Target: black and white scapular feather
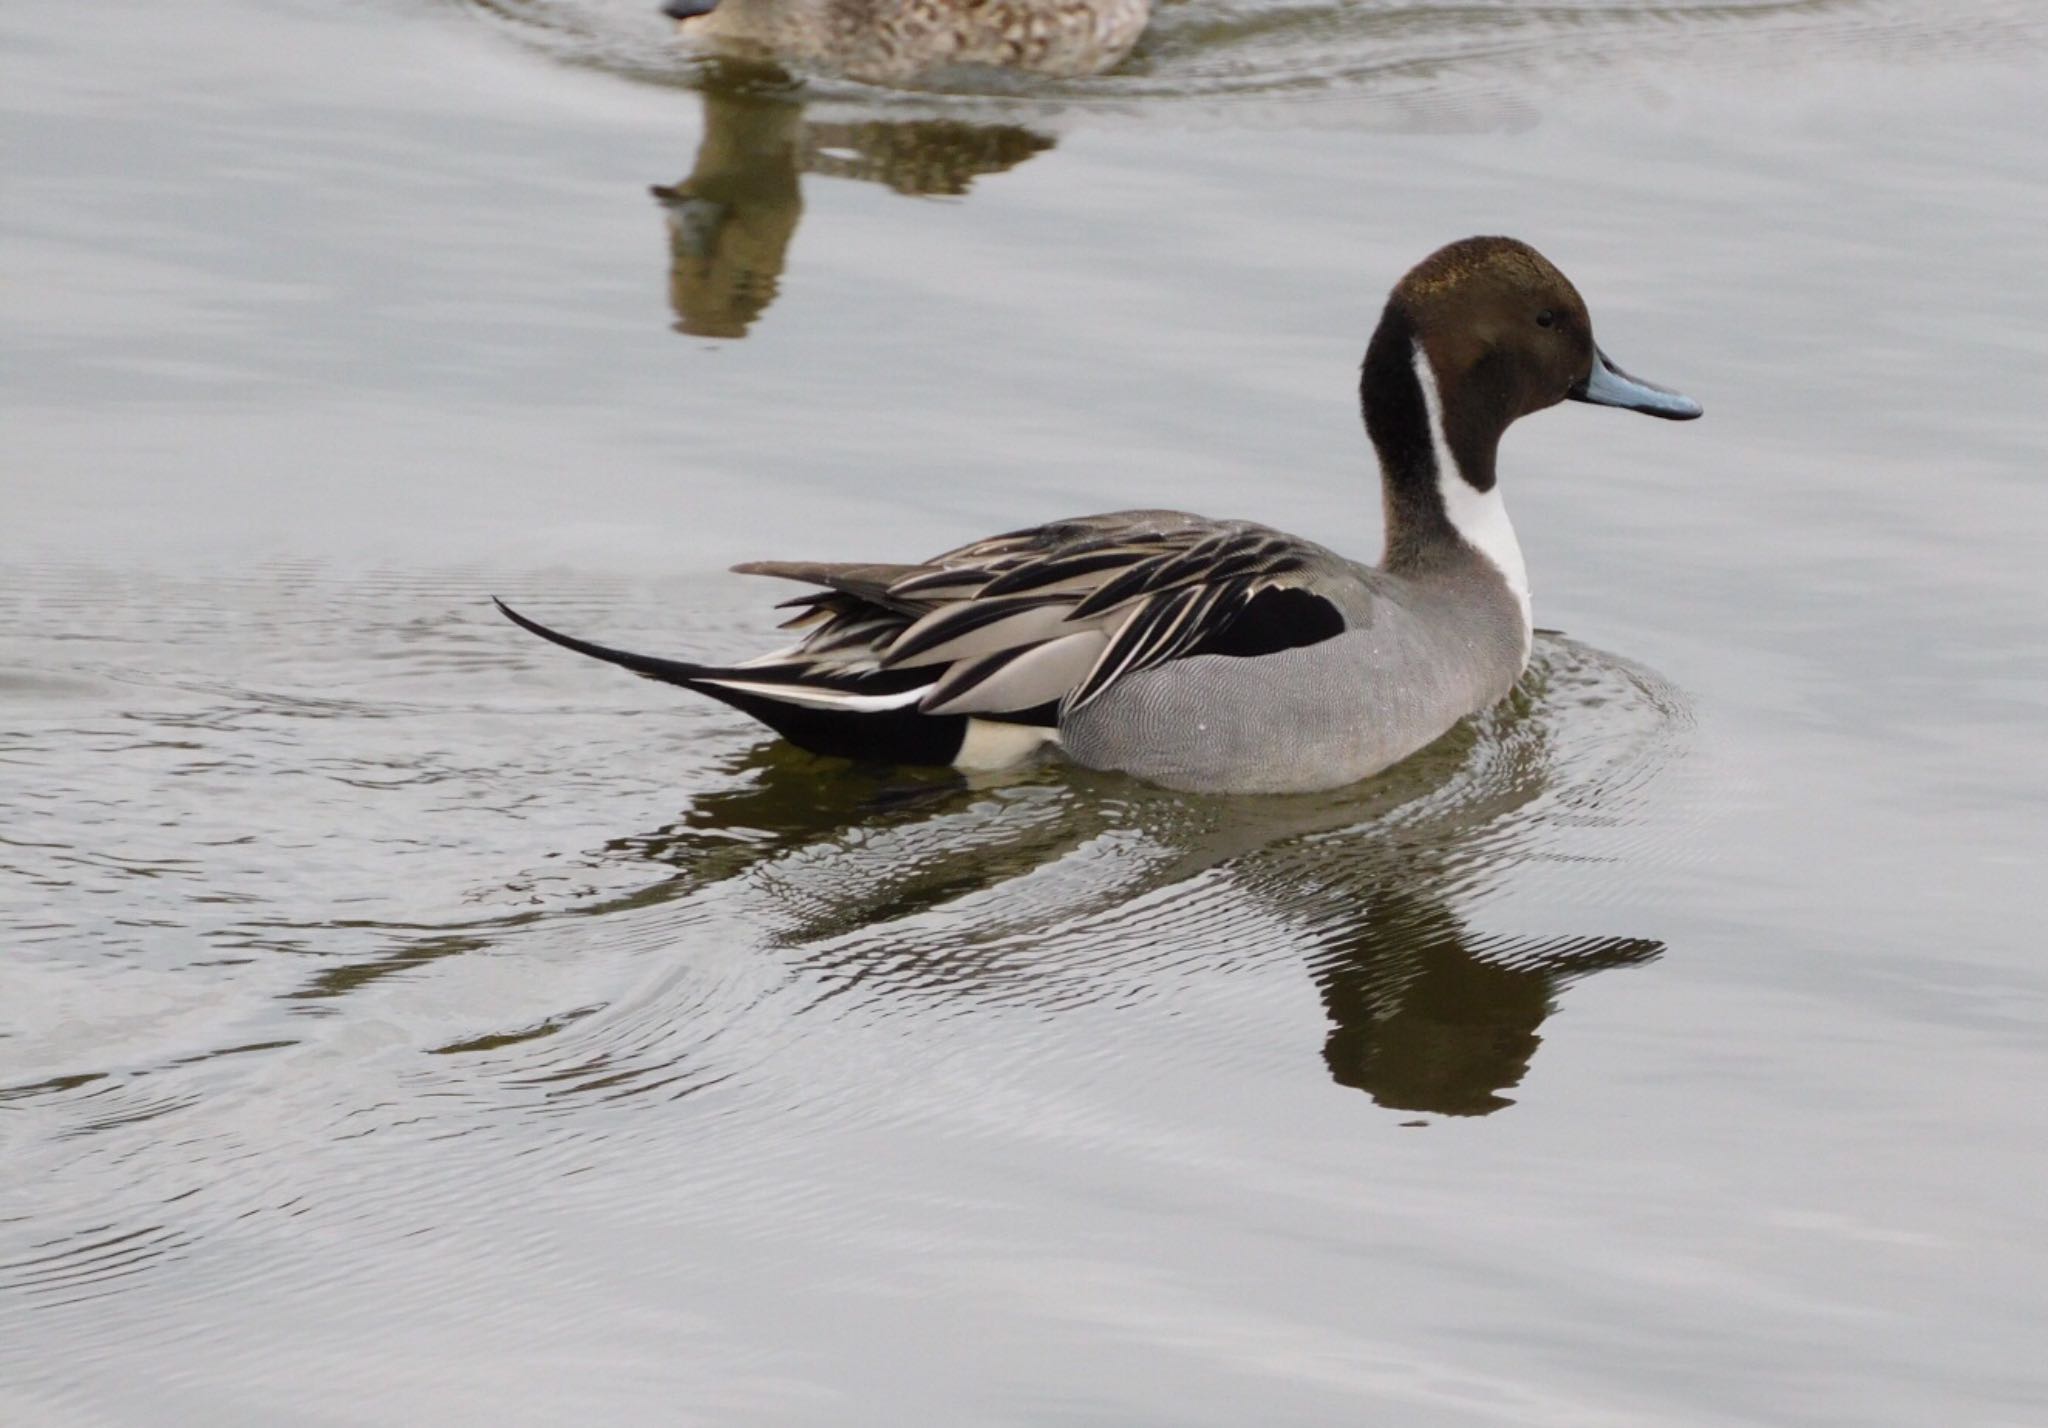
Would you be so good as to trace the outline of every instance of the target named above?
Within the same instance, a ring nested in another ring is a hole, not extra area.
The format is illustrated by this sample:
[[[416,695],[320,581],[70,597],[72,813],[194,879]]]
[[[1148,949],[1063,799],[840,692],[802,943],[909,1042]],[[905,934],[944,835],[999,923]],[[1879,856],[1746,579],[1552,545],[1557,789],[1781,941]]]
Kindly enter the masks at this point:
[[[1213,521],[1169,511],[1131,511],[1061,521],[984,539],[916,565],[779,561],[742,563],[735,572],[779,577],[821,587],[781,603],[794,612],[781,627],[801,634],[795,644],[738,665],[714,666],[637,654],[559,633],[497,601],[500,611],[521,627],[560,646],[721,699],[811,752],[879,762],[976,766],[1011,763],[1034,746],[1057,741],[1059,725],[1135,674],[1169,661],[1203,655],[1244,658],[1315,643],[1345,628],[1338,607],[1310,587],[1314,570],[1345,562],[1323,548],[1248,521]]]

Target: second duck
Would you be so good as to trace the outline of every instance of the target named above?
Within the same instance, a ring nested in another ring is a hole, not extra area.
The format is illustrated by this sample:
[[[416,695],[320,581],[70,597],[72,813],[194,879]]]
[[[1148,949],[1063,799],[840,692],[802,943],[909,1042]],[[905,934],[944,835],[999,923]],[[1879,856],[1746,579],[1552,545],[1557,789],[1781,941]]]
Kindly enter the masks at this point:
[[[684,36],[725,50],[819,66],[875,83],[907,83],[933,71],[956,67],[1006,68],[1052,77],[1083,77],[1110,69],[1130,52],[1149,20],[1150,0],[669,0],[662,8]]]

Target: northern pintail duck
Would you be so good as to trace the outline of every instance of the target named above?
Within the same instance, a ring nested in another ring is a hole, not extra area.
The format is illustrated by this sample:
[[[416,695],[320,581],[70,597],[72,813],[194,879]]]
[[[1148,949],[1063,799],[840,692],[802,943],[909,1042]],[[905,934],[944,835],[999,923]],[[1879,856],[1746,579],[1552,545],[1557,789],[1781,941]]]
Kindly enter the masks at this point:
[[[668,0],[662,7],[686,37],[722,48],[822,66],[873,82],[903,83],[930,71],[959,66],[1002,67],[1053,77],[1078,77],[1100,73],[1124,59],[1149,21],[1150,0]]]
[[[1570,399],[1682,420],[1700,415],[1697,402],[1624,374],[1595,345],[1586,306],[1572,284],[1533,248],[1512,239],[1480,236],[1448,245],[1412,269],[1393,290],[1364,358],[1360,386],[1365,425],[1379,458],[1386,532],[1383,560],[1371,567],[1265,525],[1149,509],[1057,521],[978,541],[916,565],[761,561],[734,568],[818,587],[788,602],[796,644],[731,667],[636,655],[554,632],[498,603],[515,624],[567,648],[725,701],[810,751],[867,761],[986,768],[1019,762],[1051,744],[1076,763],[1199,792],[1287,792],[1335,788],[1381,771],[1507,695],[1528,663],[1533,635],[1524,561],[1497,484],[1496,446],[1513,420]]]

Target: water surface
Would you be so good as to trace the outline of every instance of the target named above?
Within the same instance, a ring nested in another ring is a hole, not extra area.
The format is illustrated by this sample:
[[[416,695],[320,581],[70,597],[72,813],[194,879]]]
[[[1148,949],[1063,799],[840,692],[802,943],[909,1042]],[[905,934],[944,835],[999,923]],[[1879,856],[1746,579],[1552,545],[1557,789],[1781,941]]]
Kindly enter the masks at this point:
[[[1126,73],[1040,92],[975,80],[916,93],[716,72],[672,51],[638,3],[328,6],[224,0],[105,13],[29,0],[0,18],[6,529],[0,566],[0,1411],[6,1423],[1202,1423],[2017,1425],[2039,1418],[2047,995],[2033,885],[2048,813],[2041,605],[2044,26],[2024,4],[1171,5]],[[731,714],[546,648],[494,617],[489,591],[618,644],[720,658],[760,648],[774,590],[721,572],[749,556],[910,558],[1035,519],[1143,504],[1257,517],[1367,555],[1378,535],[1353,373],[1388,284],[1437,243],[1478,230],[1523,235],[1574,275],[1616,360],[1706,402],[1689,427],[1570,407],[1517,426],[1502,463],[1546,633],[1518,695],[1379,781],[1313,799],[1198,800],[1057,767],[977,781],[814,762]]]

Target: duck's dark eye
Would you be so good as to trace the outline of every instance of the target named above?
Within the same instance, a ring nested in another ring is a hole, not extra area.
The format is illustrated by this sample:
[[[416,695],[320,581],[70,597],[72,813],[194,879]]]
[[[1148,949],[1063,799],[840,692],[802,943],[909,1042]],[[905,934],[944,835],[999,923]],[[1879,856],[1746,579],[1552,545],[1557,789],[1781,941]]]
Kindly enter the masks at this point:
[[[1557,319],[1554,311],[1550,309],[1542,309],[1536,316],[1535,320],[1538,326],[1546,328],[1552,327]]]

